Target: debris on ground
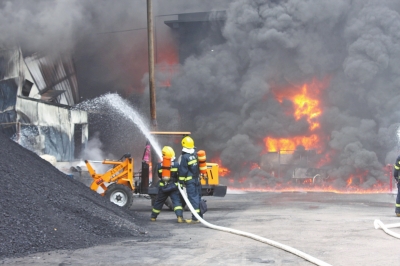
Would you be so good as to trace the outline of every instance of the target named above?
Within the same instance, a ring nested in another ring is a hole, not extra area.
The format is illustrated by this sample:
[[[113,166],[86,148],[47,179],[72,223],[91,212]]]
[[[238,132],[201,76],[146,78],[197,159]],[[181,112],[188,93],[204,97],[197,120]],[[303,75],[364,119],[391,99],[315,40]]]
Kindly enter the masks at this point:
[[[61,172],[49,163],[41,158],[36,154],[26,149],[9,139],[0,132],[0,182],[0,258],[20,256],[38,252],[42,252],[59,249],[64,249],[68,250],[82,248],[104,243],[116,238],[138,236],[143,232],[135,223],[135,214],[131,211],[123,209],[115,205],[80,182]]]

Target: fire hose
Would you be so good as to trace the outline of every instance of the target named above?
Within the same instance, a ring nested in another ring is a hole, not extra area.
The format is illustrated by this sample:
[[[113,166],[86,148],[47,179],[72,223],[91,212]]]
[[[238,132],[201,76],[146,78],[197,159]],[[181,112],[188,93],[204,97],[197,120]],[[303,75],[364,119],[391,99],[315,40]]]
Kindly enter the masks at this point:
[[[291,253],[311,262],[317,265],[329,266],[331,265],[311,256],[303,252],[286,245],[282,244],[278,242],[261,237],[257,235],[238,230],[233,229],[225,227],[214,225],[206,221],[199,216],[189,201],[186,194],[179,185],[178,188],[184,199],[187,205],[194,216],[204,225],[212,229],[218,230],[231,233],[242,236],[248,237],[253,239],[270,245],[281,249]]]
[[[400,227],[400,223],[390,224],[386,224],[388,225],[383,224],[379,219],[375,219],[377,220],[374,220],[374,225],[375,229],[381,229],[386,233],[396,238],[400,239],[400,234],[398,234],[388,229],[389,228],[393,228]]]

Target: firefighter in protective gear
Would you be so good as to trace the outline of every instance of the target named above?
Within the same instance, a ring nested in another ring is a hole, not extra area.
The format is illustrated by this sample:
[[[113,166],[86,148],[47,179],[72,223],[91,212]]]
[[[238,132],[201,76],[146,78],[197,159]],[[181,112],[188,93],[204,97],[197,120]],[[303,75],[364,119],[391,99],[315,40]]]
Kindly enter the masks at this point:
[[[178,191],[177,185],[181,185],[178,182],[178,172],[179,164],[175,160],[175,154],[172,148],[168,146],[162,148],[163,162],[158,164],[158,175],[160,179],[159,186],[159,190],[152,210],[151,217],[151,221],[155,221],[168,197],[170,197],[172,201],[174,210],[176,214],[178,223],[183,223],[183,211],[181,199],[179,189]]]
[[[197,157],[195,153],[195,149],[194,142],[192,138],[187,136],[181,140],[182,148],[182,152],[180,164],[179,169],[179,183],[185,185],[188,198],[191,204],[197,213],[202,217],[199,206],[201,194],[199,194],[200,187],[199,172],[198,161]],[[187,223],[197,223],[199,222],[193,214],[191,220],[186,220]]]
[[[394,167],[394,171],[393,175],[397,183],[398,192],[397,195],[396,202],[396,206],[395,210],[396,216],[400,217],[400,184],[399,180],[400,164],[400,155],[396,160]]]

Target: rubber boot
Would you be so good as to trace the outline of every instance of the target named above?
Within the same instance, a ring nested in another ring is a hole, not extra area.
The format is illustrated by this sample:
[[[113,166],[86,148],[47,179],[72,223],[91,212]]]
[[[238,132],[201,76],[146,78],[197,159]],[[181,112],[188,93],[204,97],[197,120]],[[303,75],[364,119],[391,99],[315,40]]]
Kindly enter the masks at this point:
[[[178,216],[177,218],[177,222],[180,223],[184,223],[185,222],[182,216]]]
[[[194,220],[190,219],[185,221],[187,222],[185,223],[192,224],[196,224],[200,222],[199,220]]]
[[[400,217],[400,207],[396,207],[395,210],[396,216],[399,217]]]
[[[156,218],[151,217],[151,221],[155,222],[156,220]]]

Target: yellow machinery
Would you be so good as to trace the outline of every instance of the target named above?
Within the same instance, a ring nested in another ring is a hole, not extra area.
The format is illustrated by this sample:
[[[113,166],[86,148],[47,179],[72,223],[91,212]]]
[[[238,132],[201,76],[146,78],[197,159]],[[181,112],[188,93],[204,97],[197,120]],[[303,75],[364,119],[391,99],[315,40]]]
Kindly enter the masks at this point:
[[[91,185],[90,188],[104,196],[107,196],[110,200],[112,202],[122,207],[130,208],[133,202],[133,194],[136,190],[134,179],[134,161],[130,154],[125,154],[119,161],[115,161],[105,160],[101,163],[115,166],[103,174],[98,174],[93,168],[89,161],[85,160],[86,165],[89,173],[94,180]]]
[[[125,154],[120,160],[116,161],[109,160],[99,161],[91,161],[85,160],[88,171],[93,180],[90,188],[103,196],[106,196],[112,202],[124,208],[130,208],[133,202],[133,194],[148,194],[154,200],[158,192],[158,177],[154,167],[152,177],[152,184],[150,185],[149,179],[150,167],[149,162],[144,159],[142,160],[141,171],[136,173],[134,171],[134,161],[130,154]],[[206,163],[207,167],[207,174],[201,176],[202,196],[211,196],[224,197],[228,187],[219,185],[218,164],[212,163]],[[90,163],[99,163],[114,166],[103,174],[97,173]],[[150,132],[154,135],[181,135],[185,136],[190,134],[190,132]],[[167,200],[166,205],[171,209],[173,203]],[[158,163],[153,159],[152,166]]]
[[[219,171],[218,164],[214,163],[206,163],[207,167],[207,176],[205,177],[201,177],[201,182],[202,186],[209,185],[219,185]]]

